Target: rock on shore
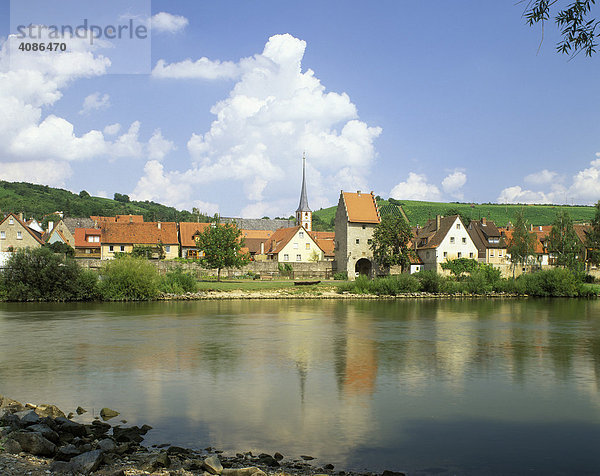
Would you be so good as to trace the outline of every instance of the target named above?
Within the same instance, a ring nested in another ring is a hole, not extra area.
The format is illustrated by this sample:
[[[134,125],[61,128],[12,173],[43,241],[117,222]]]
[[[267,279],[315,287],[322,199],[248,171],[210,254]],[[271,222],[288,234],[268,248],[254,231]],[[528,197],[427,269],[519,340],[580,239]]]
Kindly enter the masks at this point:
[[[322,468],[315,468],[305,461],[309,458],[286,460],[279,452],[272,456],[264,453],[254,456],[251,452],[239,453],[232,457],[226,457],[210,447],[202,452],[165,444],[151,450],[142,446],[143,436],[152,429],[149,425],[126,427],[116,426],[97,420],[87,424],[79,423],[66,418],[63,412],[54,405],[24,405],[0,394],[0,472],[3,476],[63,474],[119,476],[144,474],[167,475],[269,476],[333,474],[352,476],[360,473],[339,472],[334,473],[332,465],[326,465]]]

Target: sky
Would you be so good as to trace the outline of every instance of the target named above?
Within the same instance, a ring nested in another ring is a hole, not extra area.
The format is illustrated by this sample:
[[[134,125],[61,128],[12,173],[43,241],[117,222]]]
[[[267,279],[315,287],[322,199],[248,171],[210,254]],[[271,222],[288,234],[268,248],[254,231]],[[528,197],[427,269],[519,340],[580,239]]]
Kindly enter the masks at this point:
[[[559,36],[555,25],[530,28],[522,18],[523,6],[514,2],[452,0],[308,1],[109,0],[93,12],[94,2],[20,0],[0,2],[0,180],[35,182],[111,198],[116,191],[138,200],[151,200],[184,209],[242,217],[290,216],[299,204],[303,157],[305,153],[309,204],[313,210],[337,204],[340,191],[373,191],[384,198],[471,202],[592,204],[600,199],[600,90],[598,86],[600,56],[570,58],[554,51]],[[133,19],[148,28],[148,37],[122,46],[104,37],[92,44],[87,40],[70,40],[68,51],[53,54],[16,51],[15,24],[80,24],[83,16],[101,26]]]

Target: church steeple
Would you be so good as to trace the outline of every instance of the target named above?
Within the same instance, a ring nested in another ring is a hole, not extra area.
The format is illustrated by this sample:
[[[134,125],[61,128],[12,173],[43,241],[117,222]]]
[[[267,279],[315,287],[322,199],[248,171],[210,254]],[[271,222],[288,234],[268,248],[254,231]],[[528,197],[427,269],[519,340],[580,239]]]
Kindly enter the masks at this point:
[[[305,169],[306,159],[303,153],[303,170],[302,185],[300,201],[298,209],[296,211],[296,219],[297,225],[301,225],[308,231],[312,231],[312,212],[308,204],[307,194],[306,190]]]

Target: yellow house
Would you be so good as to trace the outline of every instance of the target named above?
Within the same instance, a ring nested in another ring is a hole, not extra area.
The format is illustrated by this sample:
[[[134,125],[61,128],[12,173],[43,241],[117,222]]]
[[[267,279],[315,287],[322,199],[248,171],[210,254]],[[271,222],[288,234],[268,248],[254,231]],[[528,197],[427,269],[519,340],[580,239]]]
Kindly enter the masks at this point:
[[[135,246],[150,246],[154,247],[161,245],[165,254],[165,259],[172,259],[178,257],[179,253],[179,242],[176,222],[131,222],[127,223],[105,222],[101,222],[101,259],[110,259],[114,258],[116,253],[127,253],[132,252]]]
[[[42,234],[28,227],[24,221],[17,215],[10,213],[0,222],[0,251],[10,251],[27,248],[36,248],[42,246],[44,243],[42,238]]]
[[[279,262],[307,262],[320,261],[324,259],[324,253],[310,233],[302,226],[278,229],[269,237],[267,255],[269,260],[275,260]]]

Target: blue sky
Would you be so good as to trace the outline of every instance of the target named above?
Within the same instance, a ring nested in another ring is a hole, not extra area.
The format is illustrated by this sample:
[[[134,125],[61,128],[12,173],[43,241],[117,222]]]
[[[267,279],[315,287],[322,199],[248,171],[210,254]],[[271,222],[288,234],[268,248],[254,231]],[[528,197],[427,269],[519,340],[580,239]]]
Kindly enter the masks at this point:
[[[445,1],[414,2],[401,0],[304,2],[258,1],[153,1],[150,8],[153,15],[150,66],[143,74],[121,74],[117,48],[72,52],[61,63],[30,57],[0,70],[0,179],[30,181],[113,197],[115,192],[189,209],[195,206],[206,212],[248,216],[288,216],[294,212],[299,198],[302,152],[306,152],[309,201],[313,209],[334,205],[341,189],[373,191],[384,197],[476,202],[593,203],[600,199],[600,139],[598,76],[599,57],[569,59],[554,52],[558,36],[554,25],[547,25],[539,53],[541,29],[525,26],[521,7],[513,2]],[[67,2],[52,3],[54,21],[74,22],[77,15]],[[0,38],[9,35],[9,1],[0,0]],[[131,14],[142,0],[113,2],[110,7]],[[128,53],[132,65],[144,52]]]

